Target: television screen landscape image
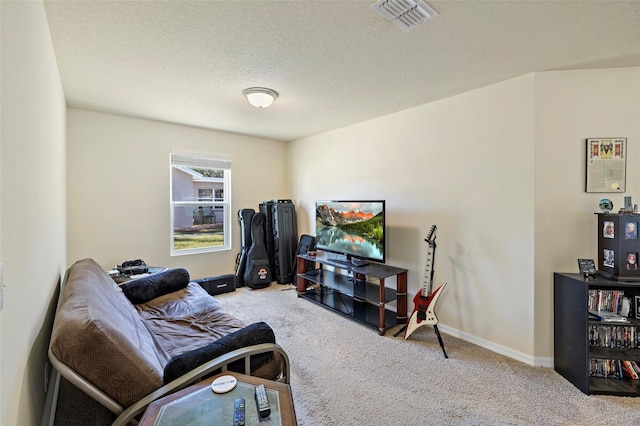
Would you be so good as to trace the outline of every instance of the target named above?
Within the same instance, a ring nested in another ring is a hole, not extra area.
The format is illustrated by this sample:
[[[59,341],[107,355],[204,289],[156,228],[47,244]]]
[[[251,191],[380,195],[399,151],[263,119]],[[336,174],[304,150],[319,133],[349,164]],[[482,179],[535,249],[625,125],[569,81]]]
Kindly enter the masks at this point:
[[[381,263],[385,263],[385,204],[384,200],[370,201],[316,201],[316,241],[318,249],[347,256],[347,260],[354,258],[369,260]]]

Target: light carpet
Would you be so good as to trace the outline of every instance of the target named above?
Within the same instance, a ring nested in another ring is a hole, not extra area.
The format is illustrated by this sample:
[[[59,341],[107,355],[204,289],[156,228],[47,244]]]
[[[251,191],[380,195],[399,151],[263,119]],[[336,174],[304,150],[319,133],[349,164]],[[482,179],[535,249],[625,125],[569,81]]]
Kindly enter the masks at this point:
[[[552,369],[530,366],[443,333],[444,344],[450,359],[445,359],[432,327],[420,327],[406,342],[402,336],[392,337],[399,326],[381,337],[376,331],[304,299],[298,298],[294,286],[274,284],[267,288],[254,291],[245,287],[215,297],[227,311],[248,323],[266,321],[274,330],[277,341],[289,355],[291,363],[291,386],[299,426],[350,425],[573,425],[601,425],[640,424],[640,398],[585,395]]]

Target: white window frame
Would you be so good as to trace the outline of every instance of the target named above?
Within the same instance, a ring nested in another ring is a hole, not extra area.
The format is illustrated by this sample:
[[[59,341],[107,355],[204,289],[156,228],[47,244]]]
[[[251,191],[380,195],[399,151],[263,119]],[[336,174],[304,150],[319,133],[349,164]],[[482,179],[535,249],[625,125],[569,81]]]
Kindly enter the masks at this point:
[[[216,154],[194,153],[182,153],[171,152],[169,165],[170,181],[170,255],[175,256],[231,250],[232,242],[231,201],[231,157]],[[179,206],[201,206],[217,208],[224,207],[223,222],[223,233],[224,237],[222,245],[199,248],[187,249],[178,250],[174,249],[174,217],[175,207]],[[216,198],[214,193],[214,199],[205,201],[197,201],[197,192],[194,200],[190,201],[174,201],[173,186],[173,166],[182,166],[199,168],[220,169],[224,170],[223,183],[223,198]]]

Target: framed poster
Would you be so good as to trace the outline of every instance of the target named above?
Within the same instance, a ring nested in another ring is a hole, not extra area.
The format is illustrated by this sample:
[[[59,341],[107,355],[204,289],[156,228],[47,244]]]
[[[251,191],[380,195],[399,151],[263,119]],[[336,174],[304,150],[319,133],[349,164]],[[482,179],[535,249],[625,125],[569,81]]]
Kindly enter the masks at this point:
[[[627,138],[591,138],[587,139],[586,168],[586,181],[585,192],[601,192],[624,193],[626,190],[626,156],[627,158],[626,148]]]

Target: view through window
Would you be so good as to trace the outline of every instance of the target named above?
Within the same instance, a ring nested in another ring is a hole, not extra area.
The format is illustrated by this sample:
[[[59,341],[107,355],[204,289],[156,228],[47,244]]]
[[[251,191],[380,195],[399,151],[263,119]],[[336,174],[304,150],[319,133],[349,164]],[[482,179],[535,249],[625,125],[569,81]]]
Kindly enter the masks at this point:
[[[230,191],[231,161],[228,157],[204,154],[172,153],[170,161],[171,175],[171,255],[177,255],[222,250],[227,250],[231,248],[230,221]]]

